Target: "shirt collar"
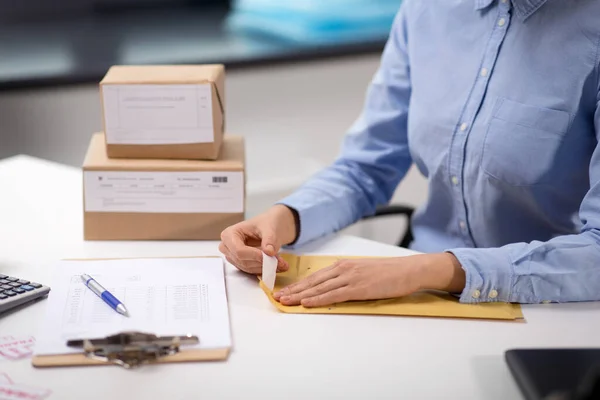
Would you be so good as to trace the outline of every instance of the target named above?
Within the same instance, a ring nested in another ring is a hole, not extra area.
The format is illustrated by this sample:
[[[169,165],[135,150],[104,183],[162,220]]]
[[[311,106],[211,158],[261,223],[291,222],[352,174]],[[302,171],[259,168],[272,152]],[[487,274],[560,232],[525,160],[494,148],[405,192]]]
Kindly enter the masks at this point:
[[[524,20],[526,19],[538,10],[547,0],[511,0],[517,14]],[[475,10],[479,10],[484,9],[490,6],[495,0],[474,0],[475,4]]]

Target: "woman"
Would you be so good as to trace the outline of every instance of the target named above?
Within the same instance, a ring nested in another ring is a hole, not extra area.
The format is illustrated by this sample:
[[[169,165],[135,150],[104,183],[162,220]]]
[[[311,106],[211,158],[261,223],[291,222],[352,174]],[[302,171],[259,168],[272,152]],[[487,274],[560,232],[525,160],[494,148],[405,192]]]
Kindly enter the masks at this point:
[[[261,273],[261,250],[273,256],[285,245],[299,245],[340,229],[375,211],[376,206],[387,203],[412,163],[429,179],[429,198],[413,219],[414,249],[425,254],[401,258],[343,261],[275,294],[283,305],[321,306],[342,301],[400,297],[421,289],[439,289],[460,295],[460,302],[469,303],[501,301],[527,303],[600,300],[600,51],[600,2],[593,0],[490,0],[428,1],[410,0],[403,2],[382,56],[381,65],[369,88],[363,112],[346,136],[341,154],[335,162],[267,212],[223,231],[221,249],[230,262],[248,273]],[[288,266],[280,259],[278,269],[285,270]]]

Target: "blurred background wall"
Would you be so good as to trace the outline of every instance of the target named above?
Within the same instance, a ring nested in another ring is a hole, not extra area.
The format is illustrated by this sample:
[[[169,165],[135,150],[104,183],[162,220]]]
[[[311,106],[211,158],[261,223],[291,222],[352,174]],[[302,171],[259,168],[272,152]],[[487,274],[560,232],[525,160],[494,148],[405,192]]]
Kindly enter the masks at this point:
[[[110,64],[223,63],[227,66],[226,101],[228,132],[245,136],[247,143],[248,175],[248,217],[257,214],[297,187],[336,156],[343,136],[360,111],[367,86],[379,63],[379,56],[395,12],[401,3],[397,0],[293,1],[248,0],[231,3],[224,1],[122,0],[22,0],[18,2],[0,0],[0,158],[26,154],[77,167],[81,164],[91,133],[101,130],[100,107],[97,84]],[[394,242],[403,229],[403,221],[391,218],[384,221],[363,222],[345,231],[385,242]],[[426,198],[426,182],[413,168],[396,193],[393,202],[418,206]]]

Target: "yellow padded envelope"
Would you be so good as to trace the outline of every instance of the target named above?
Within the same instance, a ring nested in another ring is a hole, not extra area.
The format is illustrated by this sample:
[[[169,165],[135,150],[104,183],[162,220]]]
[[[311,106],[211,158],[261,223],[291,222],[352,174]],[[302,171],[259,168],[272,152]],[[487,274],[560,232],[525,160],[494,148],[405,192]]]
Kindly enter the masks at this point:
[[[523,316],[520,305],[508,303],[461,304],[456,297],[445,293],[430,291],[424,291],[400,298],[368,301],[353,301],[341,303],[325,307],[311,308],[306,308],[302,306],[285,306],[276,301],[270,291],[261,281],[260,285],[274,306],[281,311],[287,313],[314,314],[353,314],[376,315],[413,316],[444,317],[506,320],[522,320]],[[358,257],[317,256],[298,256],[290,254],[281,255],[290,264],[290,269],[283,273],[278,273],[273,293],[290,284],[297,282],[311,274],[332,264],[342,258],[360,258]]]

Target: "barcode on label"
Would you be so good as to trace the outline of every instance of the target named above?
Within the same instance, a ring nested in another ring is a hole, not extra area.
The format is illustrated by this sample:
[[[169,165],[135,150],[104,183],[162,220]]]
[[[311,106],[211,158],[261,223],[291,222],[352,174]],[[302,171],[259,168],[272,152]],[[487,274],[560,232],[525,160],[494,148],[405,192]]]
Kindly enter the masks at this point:
[[[215,183],[227,183],[228,179],[226,176],[215,176],[212,178],[212,182]]]

